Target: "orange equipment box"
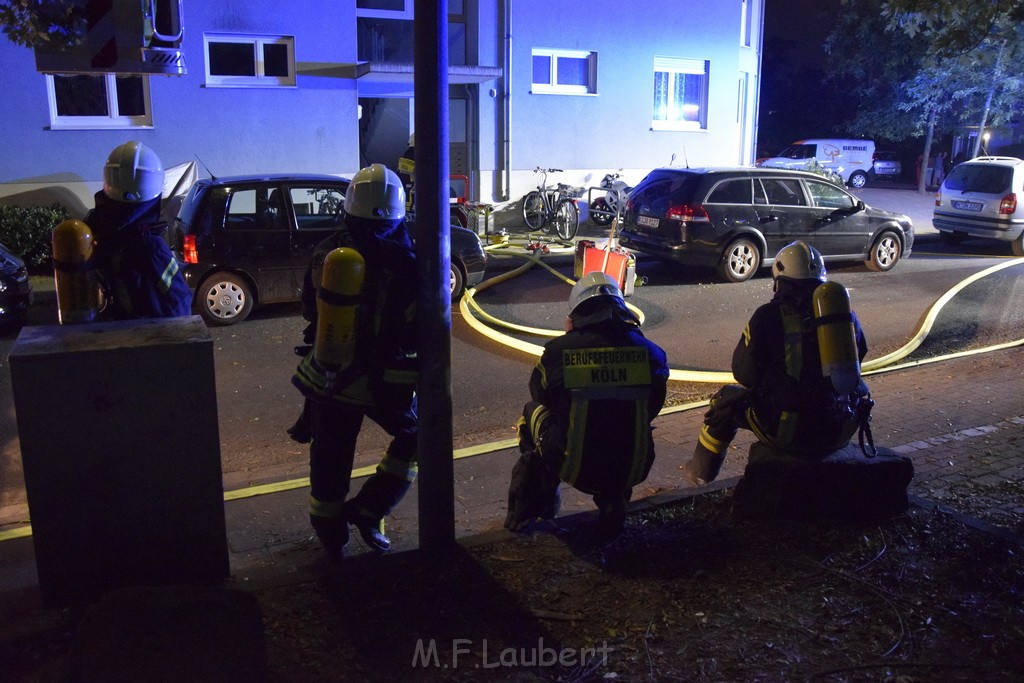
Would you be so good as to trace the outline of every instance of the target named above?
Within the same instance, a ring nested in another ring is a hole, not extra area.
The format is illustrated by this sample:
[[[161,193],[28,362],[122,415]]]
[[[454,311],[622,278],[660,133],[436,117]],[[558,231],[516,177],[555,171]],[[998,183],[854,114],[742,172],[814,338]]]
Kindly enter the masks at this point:
[[[609,249],[601,249],[591,245],[585,245],[581,243],[582,258],[577,278],[592,272],[604,272],[616,281],[624,296],[630,296],[633,292],[633,288],[635,277],[635,257],[629,252],[624,249],[616,247]]]

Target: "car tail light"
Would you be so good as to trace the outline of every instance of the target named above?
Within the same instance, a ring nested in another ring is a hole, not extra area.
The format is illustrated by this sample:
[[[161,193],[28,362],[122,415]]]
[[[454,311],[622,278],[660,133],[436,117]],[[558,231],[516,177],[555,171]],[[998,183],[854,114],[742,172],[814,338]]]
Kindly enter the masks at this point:
[[[667,220],[676,220],[684,223],[695,222],[709,222],[709,217],[705,208],[701,205],[692,206],[684,204],[670,207],[667,211],[666,216]]]
[[[195,235],[185,235],[183,239],[183,262],[190,264],[198,264],[198,251],[196,245],[196,240]]]
[[[941,206],[942,199],[942,195],[941,192],[937,192],[935,196],[935,206]]]
[[[1002,198],[999,207],[999,215],[1011,215],[1016,211],[1017,205],[1016,193],[1010,193]]]

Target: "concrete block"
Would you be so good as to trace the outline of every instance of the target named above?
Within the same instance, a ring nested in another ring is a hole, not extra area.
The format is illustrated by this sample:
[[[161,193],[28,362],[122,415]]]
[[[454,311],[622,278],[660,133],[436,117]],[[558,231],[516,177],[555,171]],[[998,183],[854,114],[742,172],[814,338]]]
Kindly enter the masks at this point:
[[[167,319],[149,319],[77,325],[25,327],[15,342],[9,358],[37,567],[44,598],[57,602],[96,595],[111,588],[134,585],[220,581],[229,574],[221,472],[212,337],[198,316]]]
[[[833,519],[849,522],[873,523],[903,512],[909,507],[907,488],[914,475],[913,463],[909,458],[886,448],[878,448],[878,456],[867,458],[858,445],[852,444],[821,459],[801,459],[781,453],[758,442],[751,445],[747,466],[734,491],[733,501],[737,513],[786,519]]]

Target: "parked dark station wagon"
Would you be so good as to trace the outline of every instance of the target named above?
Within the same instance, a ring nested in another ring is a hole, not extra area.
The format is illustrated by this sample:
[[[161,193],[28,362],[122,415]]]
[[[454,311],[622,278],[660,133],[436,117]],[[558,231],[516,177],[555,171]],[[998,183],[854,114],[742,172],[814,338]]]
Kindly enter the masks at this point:
[[[210,325],[230,325],[244,320],[256,305],[298,301],[307,267],[317,244],[337,230],[344,220],[344,196],[350,180],[331,175],[262,175],[198,180],[184,199],[169,236],[182,264],[186,281],[194,293],[194,309]],[[457,299],[466,288],[482,281],[487,260],[477,234],[454,225],[450,229],[451,249],[451,286],[453,299]]]
[[[802,240],[819,250],[827,261],[863,261],[872,270],[887,271],[894,267],[899,259],[911,253],[914,237],[912,222],[907,216],[870,207],[838,185],[810,172],[765,168],[670,168],[652,170],[630,193],[621,224],[620,243],[627,248],[691,266],[715,268],[724,280],[740,283],[754,276],[761,267],[772,265],[776,252],[791,241]]]

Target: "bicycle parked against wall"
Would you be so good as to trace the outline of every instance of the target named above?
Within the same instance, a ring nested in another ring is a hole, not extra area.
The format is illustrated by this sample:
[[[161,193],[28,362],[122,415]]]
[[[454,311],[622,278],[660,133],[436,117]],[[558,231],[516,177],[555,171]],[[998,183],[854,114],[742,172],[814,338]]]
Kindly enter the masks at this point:
[[[533,172],[543,174],[537,190],[530,191],[523,199],[523,217],[526,224],[531,230],[543,229],[547,232],[555,232],[560,238],[568,240],[576,235],[579,225],[579,210],[573,195],[575,189],[568,185],[560,183],[553,189],[547,187],[547,174],[562,172],[562,169],[544,169],[539,167]]]

